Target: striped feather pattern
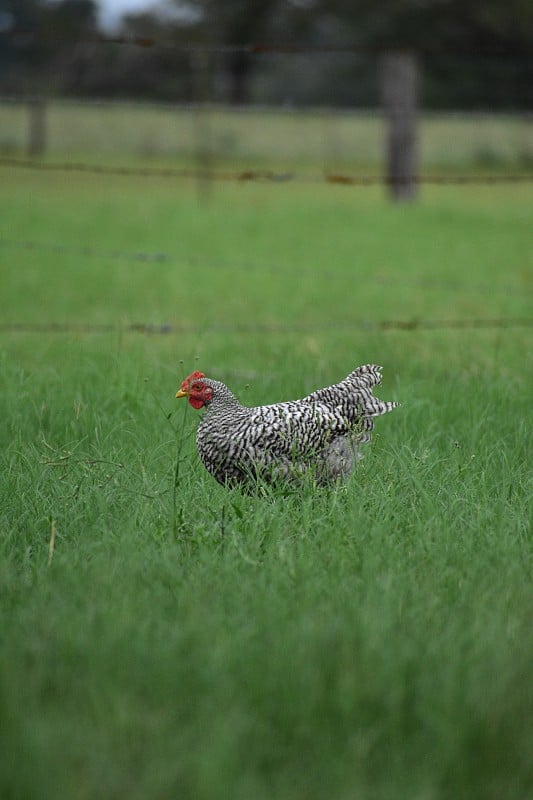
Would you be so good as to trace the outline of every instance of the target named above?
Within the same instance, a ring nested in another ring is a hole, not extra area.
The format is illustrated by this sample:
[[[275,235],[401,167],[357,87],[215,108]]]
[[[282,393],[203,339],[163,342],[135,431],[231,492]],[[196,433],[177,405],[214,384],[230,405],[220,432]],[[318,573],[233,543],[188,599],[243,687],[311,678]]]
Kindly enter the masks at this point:
[[[319,483],[327,483],[351,473],[359,457],[359,445],[370,440],[375,417],[390,411],[399,404],[392,402],[384,402],[373,396],[373,387],[381,382],[381,368],[374,365],[365,365],[353,371],[341,382],[314,392],[302,399],[255,407],[244,407],[223,383],[204,377],[201,381],[213,391],[197,433],[197,446],[200,457],[207,470],[221,483],[245,483],[258,477],[266,479],[293,479],[312,468]]]

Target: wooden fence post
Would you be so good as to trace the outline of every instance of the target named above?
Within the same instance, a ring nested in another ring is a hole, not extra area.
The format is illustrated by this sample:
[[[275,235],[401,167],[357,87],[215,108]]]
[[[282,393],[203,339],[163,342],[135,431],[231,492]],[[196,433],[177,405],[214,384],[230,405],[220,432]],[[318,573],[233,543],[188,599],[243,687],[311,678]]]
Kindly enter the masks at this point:
[[[44,98],[40,97],[35,97],[30,100],[28,110],[28,138],[27,153],[30,158],[42,157],[46,149],[46,106]]]
[[[381,55],[380,78],[382,103],[387,126],[386,169],[386,180],[390,188],[392,196],[396,201],[409,201],[414,199],[417,193],[418,153],[417,119],[418,91],[418,69],[415,54],[409,51],[391,51]]]

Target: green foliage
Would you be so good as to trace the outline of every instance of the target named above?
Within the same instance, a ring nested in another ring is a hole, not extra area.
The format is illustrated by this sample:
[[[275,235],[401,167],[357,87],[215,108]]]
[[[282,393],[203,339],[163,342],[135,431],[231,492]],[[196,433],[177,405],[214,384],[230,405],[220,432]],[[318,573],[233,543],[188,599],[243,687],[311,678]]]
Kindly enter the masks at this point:
[[[216,186],[207,205],[198,205],[193,186],[139,180],[5,173],[3,223],[6,238],[40,242],[43,248],[2,246],[1,290],[4,321],[94,323],[149,321],[185,324],[190,332],[160,338],[127,333],[59,335],[1,334],[0,347],[0,795],[9,798],[276,798],[316,800],[337,797],[521,800],[529,794],[533,664],[530,518],[532,353],[530,329],[374,332],[349,327],[360,320],[528,316],[531,312],[530,190],[526,187],[428,189],[417,207],[390,208],[377,190],[327,187]],[[360,467],[345,487],[245,494],[218,486],[198,463],[193,441],[198,415],[174,394],[183,376],[196,367],[224,379],[247,404],[293,398],[337,379],[365,360],[384,364],[383,399],[399,399],[403,406],[380,420]],[[113,251],[167,253],[162,262],[137,262],[112,256]],[[44,246],[62,242],[63,252]]]
[[[20,91],[23,86],[28,94],[75,95],[161,99],[184,102],[206,99],[240,104],[248,102],[282,104],[363,107],[379,105],[376,55],[387,49],[408,48],[418,51],[423,67],[423,102],[432,108],[531,109],[531,42],[533,34],[533,14],[529,0],[484,0],[424,2],[417,0],[383,0],[379,3],[362,0],[304,0],[300,2],[269,0],[174,0],[178,14],[159,14],[156,6],[124,15],[120,32],[131,39],[156,43],[154,47],[116,47],[111,36],[97,29],[97,0],[3,0],[4,26],[36,31],[36,37],[4,36],[2,41],[0,87],[5,92]],[[230,46],[227,52],[210,55],[204,71],[188,57],[190,46]],[[89,46],[96,37],[101,38],[100,47]],[[281,49],[271,54],[270,45]]]

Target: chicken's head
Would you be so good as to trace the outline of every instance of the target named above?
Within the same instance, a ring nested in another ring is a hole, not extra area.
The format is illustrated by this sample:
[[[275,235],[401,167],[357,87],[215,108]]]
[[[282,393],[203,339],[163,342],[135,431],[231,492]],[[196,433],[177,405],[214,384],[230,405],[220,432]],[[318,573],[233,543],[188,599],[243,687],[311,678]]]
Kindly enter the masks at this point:
[[[180,389],[176,394],[176,398],[188,397],[189,402],[195,409],[199,409],[212,400],[213,394],[213,389],[204,380],[205,374],[196,370],[188,376],[181,384]]]

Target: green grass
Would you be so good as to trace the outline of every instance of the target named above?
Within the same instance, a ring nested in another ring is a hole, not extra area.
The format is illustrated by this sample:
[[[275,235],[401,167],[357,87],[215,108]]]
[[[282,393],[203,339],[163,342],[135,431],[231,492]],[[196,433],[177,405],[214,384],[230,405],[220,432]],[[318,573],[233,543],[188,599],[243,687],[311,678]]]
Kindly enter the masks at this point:
[[[391,207],[378,190],[337,187],[214,186],[209,203],[198,204],[193,183],[3,171],[0,291],[3,322],[118,323],[115,334],[0,334],[0,796],[8,798],[215,798],[306,800],[340,799],[523,800],[531,794],[532,697],[531,474],[532,333],[530,328],[382,332],[349,326],[360,321],[531,317],[531,189],[524,187],[426,189],[414,207]],[[199,464],[194,445],[197,413],[173,397],[182,377],[196,367],[225,380],[247,404],[298,397],[370,360],[384,365],[383,399],[399,399],[403,406],[378,421],[374,441],[347,487],[245,496],[217,485]],[[130,335],[119,327],[137,321],[185,325],[184,333],[165,336]],[[113,250],[167,254],[164,261],[143,263],[114,257]]]

